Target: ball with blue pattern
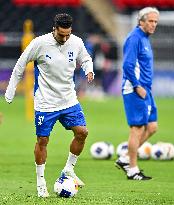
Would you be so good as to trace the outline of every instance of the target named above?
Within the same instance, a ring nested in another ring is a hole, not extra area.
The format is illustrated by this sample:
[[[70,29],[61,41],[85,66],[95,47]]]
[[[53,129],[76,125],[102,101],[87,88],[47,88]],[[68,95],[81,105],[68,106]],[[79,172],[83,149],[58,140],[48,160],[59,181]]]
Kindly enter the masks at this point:
[[[63,176],[61,177],[57,180],[56,181],[54,185],[54,192],[60,197],[68,198],[73,197],[77,194],[78,190],[78,185],[75,179],[69,176]]]

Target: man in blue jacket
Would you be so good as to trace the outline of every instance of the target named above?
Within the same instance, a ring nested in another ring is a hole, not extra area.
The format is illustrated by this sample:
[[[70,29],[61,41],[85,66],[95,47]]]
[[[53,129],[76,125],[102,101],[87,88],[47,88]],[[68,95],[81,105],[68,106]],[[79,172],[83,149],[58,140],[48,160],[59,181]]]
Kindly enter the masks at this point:
[[[129,138],[128,143],[128,155],[124,157],[120,157],[116,162],[116,166],[123,169],[126,173],[128,179],[135,180],[148,180],[152,178],[144,175],[137,165],[137,152],[139,147],[152,135],[157,131],[157,109],[151,92],[153,73],[153,54],[149,40],[149,36],[154,33],[158,22],[159,16],[159,11],[155,8],[147,7],[139,11],[138,18],[138,26],[131,31],[127,37],[124,44],[123,53],[123,70],[122,91],[124,106],[128,124],[130,128]]]

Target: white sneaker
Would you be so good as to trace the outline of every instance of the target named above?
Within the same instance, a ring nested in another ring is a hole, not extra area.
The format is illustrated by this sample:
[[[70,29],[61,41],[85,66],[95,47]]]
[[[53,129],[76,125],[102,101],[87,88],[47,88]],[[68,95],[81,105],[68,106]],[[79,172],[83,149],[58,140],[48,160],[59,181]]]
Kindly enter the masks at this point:
[[[49,194],[47,190],[46,184],[41,184],[43,185],[37,186],[38,197],[40,197],[44,198],[49,197]]]
[[[81,188],[85,186],[84,182],[78,178],[74,172],[74,170],[62,170],[61,175],[61,177],[66,176],[70,176],[74,178],[77,182],[78,186]]]

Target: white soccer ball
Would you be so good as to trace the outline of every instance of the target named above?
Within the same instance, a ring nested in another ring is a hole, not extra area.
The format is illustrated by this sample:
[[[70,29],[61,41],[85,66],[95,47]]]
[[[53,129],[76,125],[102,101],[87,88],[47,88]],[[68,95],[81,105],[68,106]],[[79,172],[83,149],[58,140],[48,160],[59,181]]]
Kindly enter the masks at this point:
[[[169,160],[174,159],[174,145],[170,143],[166,143],[166,145],[168,148],[168,152],[167,157]]]
[[[72,197],[76,195],[78,191],[78,186],[77,181],[73,178],[69,176],[63,176],[65,177],[61,177],[57,180],[56,181],[54,185],[54,191],[58,196],[68,198]]]
[[[160,146],[164,147],[163,148],[167,153],[166,160],[170,160],[174,158],[174,145],[170,143],[164,142],[158,142],[157,144]]]
[[[152,146],[151,157],[156,160],[166,160],[167,158],[168,152],[167,147],[162,145],[160,142],[160,144],[156,143],[158,144],[155,144]]]
[[[95,159],[109,159],[113,156],[114,152],[114,146],[110,143],[105,142],[101,141],[102,142],[97,142],[93,144],[92,145],[90,149],[91,156]]]
[[[141,159],[149,159],[151,157],[152,145],[152,144],[148,142],[144,142],[141,146],[140,148],[139,146],[138,153],[138,157]]]
[[[117,146],[116,150],[116,154],[120,157],[121,156],[126,156],[128,152],[128,142],[126,141],[121,143]]]

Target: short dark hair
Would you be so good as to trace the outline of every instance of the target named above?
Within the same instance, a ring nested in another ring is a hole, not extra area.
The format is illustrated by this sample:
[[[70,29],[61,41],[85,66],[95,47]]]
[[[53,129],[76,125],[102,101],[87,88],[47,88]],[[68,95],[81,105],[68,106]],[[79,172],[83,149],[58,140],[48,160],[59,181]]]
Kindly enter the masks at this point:
[[[73,18],[68,14],[64,13],[60,14],[57,14],[54,18],[54,27],[59,28],[57,27],[66,28],[70,28],[72,25]]]

